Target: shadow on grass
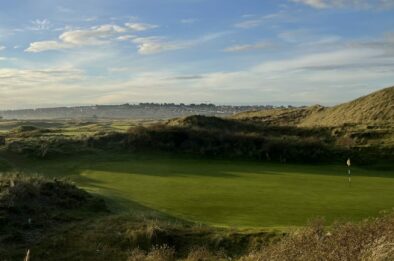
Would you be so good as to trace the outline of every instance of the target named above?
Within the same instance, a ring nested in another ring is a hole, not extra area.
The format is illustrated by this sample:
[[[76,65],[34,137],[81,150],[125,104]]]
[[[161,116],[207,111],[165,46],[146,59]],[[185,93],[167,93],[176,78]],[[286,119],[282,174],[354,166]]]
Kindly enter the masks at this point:
[[[347,165],[309,165],[278,163],[251,161],[234,160],[206,159],[181,155],[161,154],[157,153],[147,154],[117,153],[104,153],[86,154],[78,156],[68,156],[57,159],[43,160],[18,157],[7,158],[15,168],[24,172],[36,173],[40,173],[51,176],[79,176],[85,170],[114,172],[125,174],[133,174],[164,177],[186,177],[201,176],[219,178],[239,178],[244,175],[252,174],[265,175],[301,174],[335,176],[347,176]],[[366,168],[352,167],[352,176],[394,178],[394,164],[391,168],[386,166],[382,169],[377,167],[369,166]]]

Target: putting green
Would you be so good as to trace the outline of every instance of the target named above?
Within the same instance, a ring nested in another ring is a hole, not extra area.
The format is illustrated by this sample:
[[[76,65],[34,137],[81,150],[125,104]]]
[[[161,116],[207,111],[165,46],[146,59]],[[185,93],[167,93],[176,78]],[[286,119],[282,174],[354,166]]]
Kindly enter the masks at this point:
[[[72,177],[80,186],[111,198],[120,205],[124,211],[131,210],[136,204],[179,218],[211,225],[258,228],[265,227],[284,227],[305,225],[312,218],[323,217],[328,221],[339,220],[359,220],[366,217],[377,215],[380,211],[393,209],[394,205],[394,172],[369,170],[353,167],[351,185],[348,181],[346,166],[326,165],[305,165],[273,164],[249,162],[191,159],[152,156],[112,155],[111,158],[96,159],[91,158],[69,159],[61,162],[47,161],[37,162],[29,165],[38,172]]]

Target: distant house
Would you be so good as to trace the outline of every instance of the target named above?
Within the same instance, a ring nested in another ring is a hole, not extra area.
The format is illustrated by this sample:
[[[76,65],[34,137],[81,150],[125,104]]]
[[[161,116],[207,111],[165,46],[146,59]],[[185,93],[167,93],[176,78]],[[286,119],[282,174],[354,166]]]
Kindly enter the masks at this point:
[[[0,134],[0,146],[3,145],[7,144],[6,143],[6,140],[5,136],[1,136]]]

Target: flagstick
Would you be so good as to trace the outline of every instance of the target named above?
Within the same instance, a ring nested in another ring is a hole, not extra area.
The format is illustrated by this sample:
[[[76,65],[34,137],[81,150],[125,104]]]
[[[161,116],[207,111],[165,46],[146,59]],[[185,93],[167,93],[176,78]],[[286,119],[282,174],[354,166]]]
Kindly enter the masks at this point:
[[[348,171],[348,176],[349,186],[351,186],[351,162],[350,157],[347,161]]]
[[[24,261],[30,261],[30,249],[28,249],[26,255],[24,259]]]

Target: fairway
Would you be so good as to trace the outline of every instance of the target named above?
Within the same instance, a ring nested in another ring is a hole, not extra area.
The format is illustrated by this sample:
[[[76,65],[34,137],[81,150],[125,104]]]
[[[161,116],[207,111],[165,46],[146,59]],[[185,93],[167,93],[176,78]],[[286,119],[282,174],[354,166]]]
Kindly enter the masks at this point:
[[[252,228],[279,228],[305,225],[311,218],[324,217],[327,221],[340,220],[355,220],[378,215],[380,211],[393,209],[394,205],[394,172],[369,170],[354,167],[351,185],[348,181],[346,166],[330,165],[300,165],[177,158],[166,156],[139,156],[122,154],[118,155],[80,158],[51,161],[28,162],[26,168],[42,174],[51,175],[68,176],[78,184],[87,190],[101,194],[110,199],[123,211],[132,211],[136,205],[182,219],[217,226]]]

